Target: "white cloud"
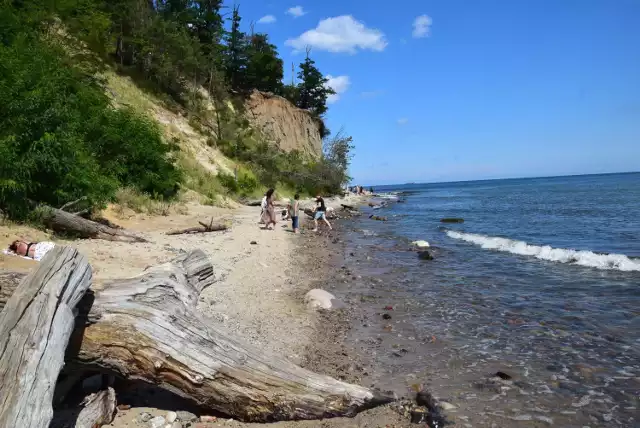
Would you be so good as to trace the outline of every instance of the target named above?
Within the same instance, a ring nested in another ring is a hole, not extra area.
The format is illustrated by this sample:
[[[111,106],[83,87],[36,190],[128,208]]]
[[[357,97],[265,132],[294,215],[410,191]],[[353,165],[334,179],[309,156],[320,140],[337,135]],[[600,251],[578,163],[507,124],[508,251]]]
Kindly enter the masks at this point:
[[[326,75],[328,81],[325,86],[333,89],[337,93],[327,97],[327,103],[332,104],[339,100],[341,94],[346,92],[351,83],[349,76],[344,75],[335,77],[331,75]]]
[[[430,27],[432,24],[432,19],[427,15],[422,15],[417,17],[414,21],[413,26],[413,32],[412,34],[414,38],[422,38],[430,36]]]
[[[383,33],[376,29],[367,28],[363,23],[356,20],[350,15],[337,16],[339,17],[328,18],[320,21],[315,29],[309,30],[294,39],[290,39],[285,42],[285,45],[293,47],[296,52],[304,50],[307,46],[321,50],[337,53],[344,52],[355,54],[358,49],[363,50],[382,51],[388,44]]]
[[[304,11],[304,10],[302,6],[297,6],[289,8],[286,12],[286,13],[296,18],[300,17],[306,14],[308,12]]]
[[[265,16],[264,16],[257,21],[257,23],[262,24],[266,24],[275,23],[276,21],[277,20],[275,16],[271,15],[267,15]]]
[[[407,118],[401,118],[397,120],[398,125],[404,125],[408,123],[409,121],[409,119]]]

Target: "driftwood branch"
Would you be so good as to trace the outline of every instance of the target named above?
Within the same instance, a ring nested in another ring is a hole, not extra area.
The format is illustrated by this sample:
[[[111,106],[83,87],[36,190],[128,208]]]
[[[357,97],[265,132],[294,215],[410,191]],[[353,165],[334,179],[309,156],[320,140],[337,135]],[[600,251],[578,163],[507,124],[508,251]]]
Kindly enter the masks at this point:
[[[116,410],[116,395],[114,389],[110,387],[108,389],[92,394],[85,398],[82,404],[84,407],[80,412],[76,421],[75,428],[92,428],[96,426],[101,426],[110,424],[113,420]]]
[[[87,197],[85,196],[82,197],[76,200],[68,202],[61,206],[59,209],[64,211],[68,208],[72,206],[74,206],[83,201],[87,200]]]
[[[213,224],[213,217],[209,224],[199,221],[198,222],[202,227],[194,227],[183,229],[167,232],[167,235],[192,234],[193,233],[205,233],[210,232],[227,230],[228,226],[224,224]]]
[[[303,369],[279,357],[251,347],[232,337],[222,329],[204,320],[195,309],[200,293],[214,282],[213,268],[207,256],[197,249],[166,264],[151,268],[141,276],[109,283],[97,291],[81,337],[77,352],[72,362],[82,368],[112,373],[126,379],[140,379],[171,391],[189,399],[199,405],[248,421],[262,421],[323,418],[334,416],[351,416],[360,410],[390,401],[389,397],[381,395],[367,388],[349,384]]]
[[[54,208],[45,206],[43,209],[43,220],[46,225],[55,231],[62,232],[72,233],[82,238],[93,238],[113,241],[130,242],[148,242],[147,240],[123,229],[118,229],[83,218],[83,217]]]
[[[90,428],[99,427],[110,424],[113,420],[116,412],[116,394],[114,388],[108,387],[107,389],[87,396],[77,407],[56,411],[54,418],[49,428],[75,427],[76,428]]]
[[[22,427],[47,428],[53,416],[52,405],[54,386],[64,362],[65,350],[74,327],[76,306],[91,284],[91,269],[85,258],[72,248],[55,246],[44,258],[36,270],[22,280],[0,314],[0,398],[0,427]]]

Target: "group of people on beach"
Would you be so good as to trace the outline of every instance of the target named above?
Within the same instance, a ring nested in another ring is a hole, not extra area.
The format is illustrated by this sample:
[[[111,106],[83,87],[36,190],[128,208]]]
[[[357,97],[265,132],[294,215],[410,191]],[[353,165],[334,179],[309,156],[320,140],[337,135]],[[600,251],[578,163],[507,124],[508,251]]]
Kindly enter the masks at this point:
[[[261,210],[260,223],[264,224],[266,229],[274,230],[277,223],[277,218],[274,201],[275,202],[274,189],[270,188],[265,194],[261,202]],[[300,229],[299,222],[299,217],[300,207],[299,203],[300,195],[296,193],[293,199],[290,200],[284,213],[284,218],[290,218],[292,222],[292,228],[294,233],[298,234]],[[316,205],[314,219],[315,228],[313,230],[315,233],[318,229],[318,223],[321,219],[331,231],[332,227],[326,217],[327,210],[324,199],[318,194],[315,201]]]

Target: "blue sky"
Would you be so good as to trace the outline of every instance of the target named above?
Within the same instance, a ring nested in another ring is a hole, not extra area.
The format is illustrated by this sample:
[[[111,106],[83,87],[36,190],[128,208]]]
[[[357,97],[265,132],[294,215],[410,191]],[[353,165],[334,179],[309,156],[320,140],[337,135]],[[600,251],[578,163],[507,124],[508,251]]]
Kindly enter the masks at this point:
[[[327,113],[328,127],[335,132],[342,127],[354,138],[356,149],[350,172],[357,184],[378,184],[631,171],[640,171],[640,0],[406,0],[397,4],[379,0],[246,0],[239,3],[245,29],[254,21],[256,31],[267,32],[285,61],[286,79],[291,80],[291,63],[298,64],[304,58],[304,46],[311,45],[313,57],[324,74],[333,76],[332,83],[339,93]]]

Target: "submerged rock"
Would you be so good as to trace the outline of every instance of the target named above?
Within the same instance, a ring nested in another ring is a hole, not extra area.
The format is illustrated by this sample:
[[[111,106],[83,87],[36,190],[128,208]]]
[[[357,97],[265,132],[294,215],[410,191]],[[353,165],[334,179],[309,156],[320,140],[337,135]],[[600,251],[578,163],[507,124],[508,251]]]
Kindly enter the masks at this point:
[[[433,260],[433,256],[432,256],[431,252],[427,251],[421,251],[419,252],[418,253],[418,258],[421,260]]]
[[[442,218],[440,221],[443,223],[464,223],[464,219],[460,218]]]

